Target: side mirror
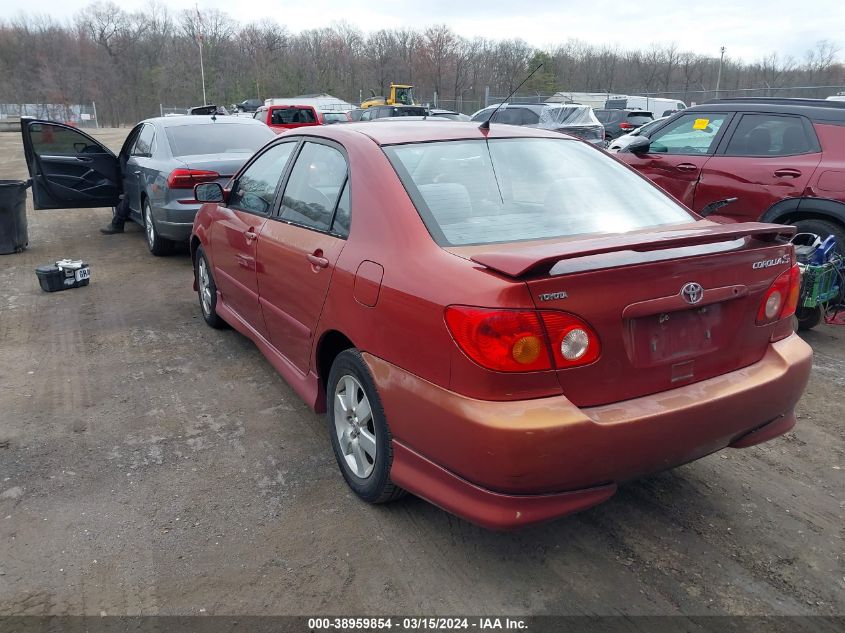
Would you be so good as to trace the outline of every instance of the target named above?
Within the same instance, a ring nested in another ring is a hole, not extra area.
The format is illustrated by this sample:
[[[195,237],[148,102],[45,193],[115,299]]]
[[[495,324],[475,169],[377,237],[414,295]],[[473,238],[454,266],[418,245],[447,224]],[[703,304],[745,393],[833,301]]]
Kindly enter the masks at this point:
[[[643,154],[648,153],[651,143],[650,138],[643,136],[635,136],[626,147],[625,147],[619,151],[637,154]]]
[[[211,183],[201,183],[194,186],[194,196],[197,201],[204,203],[218,203],[225,202],[226,197],[223,189],[219,183],[213,182]]]

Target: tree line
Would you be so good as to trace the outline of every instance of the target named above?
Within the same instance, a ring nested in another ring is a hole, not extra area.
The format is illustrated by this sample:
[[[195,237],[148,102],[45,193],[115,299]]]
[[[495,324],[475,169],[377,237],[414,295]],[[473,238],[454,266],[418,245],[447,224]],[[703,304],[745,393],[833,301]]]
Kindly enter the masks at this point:
[[[159,104],[182,106],[201,104],[202,92],[199,52],[202,47],[208,102],[226,105],[247,99],[326,92],[356,103],[372,90],[383,95],[391,82],[414,84],[418,100],[430,101],[436,92],[442,104],[469,112],[483,105],[486,89],[493,98],[508,94],[539,62],[544,66],[522,89],[519,94],[551,94],[558,90],[658,94],[699,102],[714,97],[720,58],[683,51],[675,44],[654,44],[643,50],[628,50],[613,46],[595,46],[573,38],[551,48],[538,49],[519,39],[464,38],[445,25],[366,32],[345,22],[294,33],[274,20],[266,19],[243,25],[218,9],[174,12],[155,2],[144,12],[128,12],[111,2],[99,2],[86,6],[71,20],[64,23],[43,15],[24,15],[0,22],[0,103],[45,103],[78,104],[96,102],[101,125],[129,124],[159,113]],[[809,43],[807,53],[798,59],[764,51],[755,62],[724,58],[719,82],[722,96],[740,96],[744,88],[759,89],[755,94],[822,97],[837,91],[829,88],[791,93],[777,90],[788,86],[842,86],[845,82],[845,67],[835,46],[828,41]]]

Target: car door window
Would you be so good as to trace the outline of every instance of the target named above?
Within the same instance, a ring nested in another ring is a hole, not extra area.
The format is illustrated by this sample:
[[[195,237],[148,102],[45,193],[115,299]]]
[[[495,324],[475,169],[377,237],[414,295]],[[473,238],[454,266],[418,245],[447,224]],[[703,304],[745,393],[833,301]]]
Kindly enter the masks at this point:
[[[341,237],[346,238],[349,234],[351,219],[351,211],[349,189],[349,180],[347,178],[338,202],[336,211],[332,223],[331,232]]]
[[[761,114],[745,114],[737,126],[725,151],[726,155],[764,157],[785,156],[819,151],[817,139],[808,132],[801,117],[785,115]]]
[[[702,155],[712,153],[715,148],[715,141],[721,128],[726,120],[730,115],[726,113],[697,113],[682,116],[655,133],[651,137],[650,153],[657,153],[687,155]]]
[[[282,220],[323,231],[330,231],[336,205],[347,177],[347,165],[345,157],[338,149],[325,145],[306,141],[294,165],[283,194],[281,213]]]
[[[296,145],[296,141],[293,141],[272,146],[257,158],[240,176],[237,180],[230,196],[228,207],[256,214],[267,215],[272,211],[273,202],[278,184],[290,157]]]
[[[69,128],[56,125],[33,123],[29,127],[31,141],[35,153],[41,156],[46,155],[73,155],[83,153],[89,154],[104,153],[103,148],[81,133]]]
[[[143,156],[152,155],[153,146],[155,134],[155,128],[151,125],[145,124],[140,133],[135,143],[131,152],[131,156]]]

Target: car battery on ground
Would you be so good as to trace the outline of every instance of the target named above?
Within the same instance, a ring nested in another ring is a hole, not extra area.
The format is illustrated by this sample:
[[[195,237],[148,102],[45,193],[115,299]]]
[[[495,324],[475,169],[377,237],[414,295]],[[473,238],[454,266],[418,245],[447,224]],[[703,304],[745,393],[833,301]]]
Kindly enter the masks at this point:
[[[44,291],[52,292],[89,285],[90,279],[90,266],[82,260],[76,260],[62,259],[50,265],[38,266],[36,270],[40,285]]]

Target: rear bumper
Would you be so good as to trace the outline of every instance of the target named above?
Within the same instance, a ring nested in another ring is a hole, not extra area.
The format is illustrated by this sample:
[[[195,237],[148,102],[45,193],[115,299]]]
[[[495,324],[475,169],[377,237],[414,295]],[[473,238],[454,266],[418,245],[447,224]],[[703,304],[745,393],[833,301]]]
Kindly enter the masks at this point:
[[[175,200],[171,200],[164,206],[160,207],[152,206],[152,211],[155,221],[156,228],[160,235],[167,239],[180,242],[185,242],[189,241],[195,217],[201,207],[201,203],[184,204]],[[191,192],[185,193],[185,198],[193,197]]]
[[[365,355],[379,390],[394,439],[394,461],[391,476],[396,484],[468,520],[497,529],[513,528],[577,511],[609,498],[618,482],[677,466],[730,446],[746,447],[785,433],[794,423],[794,408],[809,380],[811,349],[796,334],[773,344],[759,362],[740,370],[677,389],[606,406],[579,409],[562,396],[523,401],[497,402],[473,400],[440,388],[376,357]]]

